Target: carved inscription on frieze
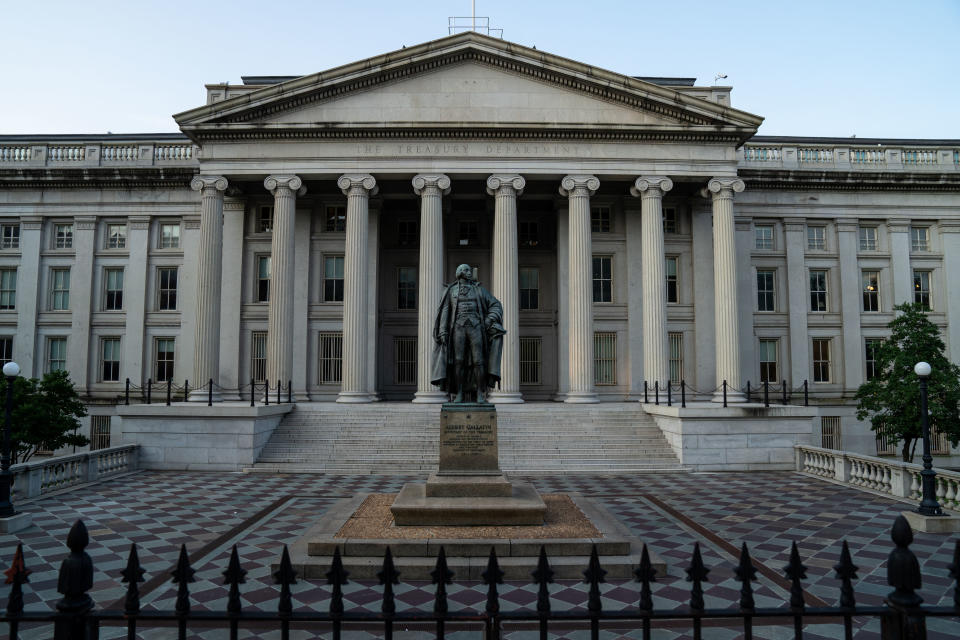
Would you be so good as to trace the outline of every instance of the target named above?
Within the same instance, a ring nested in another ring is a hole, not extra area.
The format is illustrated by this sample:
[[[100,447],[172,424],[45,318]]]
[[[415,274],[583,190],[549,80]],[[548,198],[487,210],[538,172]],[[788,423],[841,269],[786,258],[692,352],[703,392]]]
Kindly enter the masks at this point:
[[[488,157],[492,156],[503,157],[582,157],[592,155],[589,145],[557,143],[543,143],[471,142],[467,143],[447,142],[386,142],[382,143],[357,143],[356,148],[357,156],[395,156]]]

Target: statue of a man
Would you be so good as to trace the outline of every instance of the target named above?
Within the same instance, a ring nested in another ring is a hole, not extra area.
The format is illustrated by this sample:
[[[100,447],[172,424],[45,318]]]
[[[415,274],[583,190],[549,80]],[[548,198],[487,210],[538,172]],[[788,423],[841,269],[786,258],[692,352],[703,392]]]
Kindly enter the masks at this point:
[[[496,385],[500,379],[502,347],[502,337],[506,332],[502,323],[502,305],[493,295],[473,280],[471,266],[463,264],[456,269],[456,281],[446,286],[435,320],[434,337],[436,344],[433,355],[431,382],[449,393],[455,393],[454,403],[464,402],[465,394],[475,393],[476,402],[485,403],[488,389]]]

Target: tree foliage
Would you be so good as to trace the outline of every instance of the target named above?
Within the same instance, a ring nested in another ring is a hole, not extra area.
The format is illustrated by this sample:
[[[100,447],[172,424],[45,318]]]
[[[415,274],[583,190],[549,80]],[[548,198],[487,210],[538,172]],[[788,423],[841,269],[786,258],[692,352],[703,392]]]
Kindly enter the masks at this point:
[[[876,377],[860,386],[856,394],[858,420],[870,419],[872,431],[895,443],[902,442],[902,457],[905,462],[913,459],[913,443],[921,438],[920,391],[919,379],[913,370],[916,362],[925,361],[931,365],[932,373],[928,380],[928,408],[931,428],[944,435],[955,445],[960,441],[960,416],[957,411],[960,400],[960,367],[951,363],[945,356],[945,345],[936,326],[929,319],[923,305],[911,303],[894,306],[895,311],[902,312],[887,325],[891,332],[890,337],[882,341],[876,353]]]
[[[85,416],[87,412],[66,371],[46,373],[42,379],[19,377],[15,379],[11,420],[11,448],[13,463],[26,462],[40,450],[55,450],[65,446],[84,446],[90,441],[78,432],[80,425],[79,418]],[[6,388],[4,384],[2,401],[6,402]]]

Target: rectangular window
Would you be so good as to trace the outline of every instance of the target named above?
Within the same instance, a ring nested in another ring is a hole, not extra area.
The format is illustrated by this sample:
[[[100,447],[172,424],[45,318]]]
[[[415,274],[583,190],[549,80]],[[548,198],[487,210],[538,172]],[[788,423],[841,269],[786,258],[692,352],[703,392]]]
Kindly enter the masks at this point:
[[[831,339],[812,339],[813,353],[813,382],[822,382],[826,383],[831,381]]]
[[[8,336],[6,337],[0,337],[0,366],[13,360],[13,338]]]
[[[876,312],[880,311],[879,298],[879,271],[862,271],[863,307],[863,312]]]
[[[684,378],[683,369],[683,334],[679,332],[668,332],[669,354],[669,376],[670,382],[678,383]]]
[[[825,237],[825,227],[821,226],[808,226],[807,230],[808,250],[826,250]]]
[[[116,382],[120,380],[120,361],[121,357],[120,346],[120,338],[112,337],[101,339],[101,382]]]
[[[155,382],[164,382],[168,380],[173,380],[174,372],[175,350],[175,338],[155,338]]]
[[[257,256],[257,293],[256,302],[268,302],[270,298],[271,264],[271,256]]]
[[[520,384],[526,384],[537,385],[541,384],[541,375],[542,363],[541,359],[542,347],[542,337],[519,337],[520,359]]]
[[[479,229],[477,221],[471,220],[464,220],[459,222],[458,227],[458,240],[460,245],[467,245],[479,242]]]
[[[519,288],[520,302],[519,306],[520,310],[534,310],[539,309],[539,269],[534,267],[521,267],[519,270]]]
[[[674,234],[678,233],[678,227],[677,212],[676,208],[670,207],[668,208],[664,208],[662,213],[663,221],[663,232],[666,234]]]
[[[775,282],[776,270],[768,269],[757,269],[757,310],[763,312],[775,311],[776,307]]]
[[[2,224],[0,227],[0,249],[18,249],[20,246],[20,224]]]
[[[327,256],[324,260],[323,289],[323,302],[342,302],[344,298],[344,256]]]
[[[775,339],[759,339],[759,346],[760,382],[776,383],[780,380],[778,362],[779,340]]]
[[[255,382],[262,382],[266,380],[267,357],[267,331],[253,331],[251,334],[251,363],[250,367],[251,375]]]
[[[90,440],[90,451],[108,448],[110,444],[111,416],[107,415],[92,415],[90,418],[91,423]]]
[[[915,227],[911,226],[911,250],[917,252],[924,252],[929,251],[929,227]]]
[[[106,231],[106,240],[105,249],[122,249],[126,248],[126,244],[127,228],[125,224],[107,224]]]
[[[342,332],[325,332],[319,334],[320,346],[319,377],[320,384],[329,384],[340,383],[342,380]]]
[[[47,372],[52,372],[66,370],[66,355],[67,337],[49,337],[47,340]]]
[[[54,243],[54,247],[58,249],[68,249],[73,247],[73,224],[56,224],[54,227],[55,232]]]
[[[762,250],[774,250],[774,242],[773,225],[755,225],[755,249]]]
[[[17,268],[5,268],[0,271],[0,310],[12,310],[16,308]]]
[[[175,249],[180,247],[180,223],[164,223],[160,225],[160,235],[158,248],[163,249]]]
[[[877,250],[878,242],[877,244],[878,232],[877,227],[871,226],[861,226],[859,229],[859,249],[862,251],[873,251]]]
[[[109,268],[104,270],[104,310],[123,310],[123,290],[124,270],[121,268]]]
[[[895,438],[878,431],[876,438],[876,456],[889,456],[896,455],[897,451]]]
[[[949,439],[946,434],[941,432],[932,426],[930,429],[930,439],[931,455],[950,455],[950,444]]]
[[[274,207],[269,205],[263,205],[257,210],[256,227],[256,233],[272,233],[273,221]]]
[[[665,257],[665,264],[666,290],[667,303],[678,303],[678,257]]]
[[[827,311],[827,271],[823,270],[811,269],[809,273],[810,289],[810,310],[813,312],[823,312]]]
[[[605,206],[591,207],[591,232],[607,233],[611,231],[611,211],[610,207]]]
[[[932,310],[931,291],[931,271],[923,270],[914,270],[913,274],[914,286],[914,302],[920,304],[927,310]]]
[[[417,310],[417,267],[398,267],[397,310]]]
[[[398,243],[403,246],[416,245],[419,237],[418,230],[418,225],[416,220],[398,220]]]
[[[177,267],[164,267],[158,269],[158,310],[177,310],[177,289],[178,271]]]
[[[539,224],[535,221],[520,221],[518,224],[518,238],[519,246],[524,247],[536,247],[539,243]]]
[[[394,337],[394,360],[395,364],[394,377],[394,383],[398,385],[414,385],[417,381],[417,337]]]
[[[329,232],[344,232],[346,229],[346,205],[328,205],[325,209],[325,217],[326,223],[325,230]]]
[[[593,302],[612,302],[612,256],[593,256],[592,261],[593,289]]]
[[[50,308],[53,310],[69,310],[70,276],[70,268],[61,268],[59,269],[53,269],[51,273],[52,284],[51,289],[51,301]]]
[[[821,447],[827,449],[842,450],[841,425],[841,418],[838,416],[821,416]]]
[[[877,368],[877,359],[883,340],[878,338],[865,338],[865,379],[869,381],[875,378],[879,372]]]
[[[616,385],[616,333],[610,332],[595,332],[594,337],[594,383],[597,385]]]

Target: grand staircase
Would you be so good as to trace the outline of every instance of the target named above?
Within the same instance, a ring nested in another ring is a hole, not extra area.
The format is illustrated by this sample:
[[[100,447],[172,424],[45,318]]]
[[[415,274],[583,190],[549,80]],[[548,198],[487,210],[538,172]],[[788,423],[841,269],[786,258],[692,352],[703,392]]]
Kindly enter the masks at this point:
[[[332,403],[301,403],[278,425],[254,466],[248,472],[310,472],[344,474],[423,474],[437,469],[440,405],[383,402],[364,405],[348,405]],[[682,467],[654,421],[636,403],[610,403],[590,405],[569,405],[554,403],[530,403],[521,405],[497,405],[501,469],[517,474],[542,474],[565,473],[596,474],[682,471]]]

